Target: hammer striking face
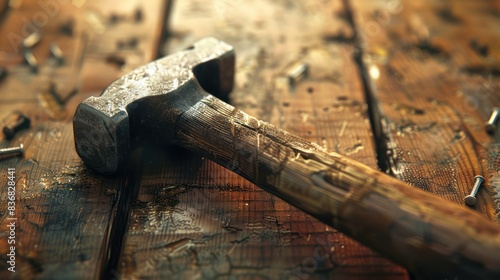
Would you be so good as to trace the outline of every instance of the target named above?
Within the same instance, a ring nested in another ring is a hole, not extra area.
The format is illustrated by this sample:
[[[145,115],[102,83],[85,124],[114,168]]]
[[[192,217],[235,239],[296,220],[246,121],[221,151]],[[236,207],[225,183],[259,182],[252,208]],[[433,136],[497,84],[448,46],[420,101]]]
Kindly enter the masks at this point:
[[[413,271],[424,279],[453,279],[457,277],[468,279],[500,279],[500,227],[470,209],[441,199],[336,153],[328,152],[321,147],[257,119],[206,93],[222,94],[231,91],[234,74],[234,54],[231,46],[212,38],[197,42],[192,48],[156,61],[137,69],[110,85],[100,97],[90,97],[79,106],[74,117],[75,142],[78,153],[89,166],[102,173],[114,172],[122,165],[128,156],[130,143],[137,138],[164,143],[174,140],[176,144],[199,153],[236,172],[250,181],[339,230],[381,254]]]
[[[139,68],[115,81],[98,97],[91,97],[87,99],[78,106],[73,120],[76,149],[80,157],[91,167],[101,173],[113,173],[122,165],[129,155],[131,138],[135,137],[140,138],[145,135],[156,141],[169,141],[174,135],[175,122],[177,118],[201,99],[205,90],[219,96],[227,94],[233,89],[235,55],[232,46],[213,38],[206,38],[199,41],[189,48],[185,50],[152,62]]]

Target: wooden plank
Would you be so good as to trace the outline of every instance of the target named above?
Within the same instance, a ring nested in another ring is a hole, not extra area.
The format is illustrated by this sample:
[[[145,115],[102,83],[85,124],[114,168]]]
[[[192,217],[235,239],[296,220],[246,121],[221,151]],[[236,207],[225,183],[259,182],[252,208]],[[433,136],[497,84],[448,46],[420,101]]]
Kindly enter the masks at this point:
[[[425,1],[416,2],[408,1],[374,1],[352,0],[352,4],[358,35],[364,40],[359,44],[364,52],[363,63],[367,71],[367,78],[373,85],[371,89],[380,102],[379,107],[383,124],[383,137],[387,138],[388,161],[393,174],[414,186],[436,194],[446,199],[462,205],[464,197],[470,193],[475,175],[488,177],[487,159],[485,147],[492,139],[487,136],[482,125],[487,118],[492,105],[498,106],[499,98],[495,91],[498,87],[498,78],[495,71],[499,54],[497,41],[499,37],[497,12],[499,7],[491,1],[476,2],[464,1],[445,1],[441,2]],[[473,207],[492,220],[499,212],[493,201],[496,191],[488,180],[485,191],[480,191],[478,195],[479,202]],[[482,46],[487,46],[487,51],[481,51]],[[481,46],[473,46],[477,40]]]
[[[210,161],[180,149],[172,148],[164,151],[152,150],[147,156],[137,204],[133,206],[118,275],[125,278],[170,278],[174,279],[227,277],[232,278],[288,278],[297,279],[326,277],[345,279],[407,279],[406,272],[340,233]],[[173,12],[171,36],[167,44],[168,52],[174,52],[207,35],[214,36],[235,46],[237,57],[236,87],[230,97],[231,103],[244,111],[330,149],[357,159],[375,168],[375,152],[360,81],[352,56],[354,48],[347,38],[352,31],[341,18],[331,16],[341,13],[343,7],[338,3],[319,4],[314,1],[292,1],[287,5],[270,1],[258,1],[249,6],[241,2],[213,1],[178,1]],[[306,64],[310,67],[305,79],[290,83],[287,74],[301,64]]]
[[[110,228],[118,197],[120,176],[101,176],[86,168],[75,152],[71,119],[77,104],[84,98],[92,94],[97,95],[124,71],[153,59],[156,55],[164,23],[164,1],[156,1],[143,5],[138,1],[122,1],[119,6],[111,1],[62,1],[46,1],[42,3],[53,3],[49,10],[38,1],[11,1],[12,5],[0,27],[0,64],[7,67],[10,75],[0,83],[0,118],[2,119],[13,110],[21,110],[31,118],[32,124],[31,128],[20,133],[10,142],[0,135],[0,147],[16,146],[20,143],[24,144],[26,151],[24,158],[1,159],[0,164],[0,185],[6,188],[0,195],[3,202],[7,200],[8,168],[16,168],[16,274],[8,271],[7,257],[11,247],[7,242],[9,234],[7,227],[9,214],[5,202],[0,207],[0,251],[1,255],[0,278],[28,279],[33,278],[52,279],[83,278],[88,279],[99,278],[108,261],[106,256],[109,245]],[[40,65],[38,73],[31,73],[29,68],[23,64],[22,51],[18,49],[20,42],[8,38],[23,38],[35,30],[28,30],[31,23],[37,25],[43,35],[40,43],[32,49]],[[56,41],[64,55],[65,63],[58,67],[50,56],[49,45]],[[113,54],[127,57],[125,64],[118,66],[106,59]],[[136,46],[120,46],[122,40],[136,37]],[[51,83],[57,84],[57,92],[49,92]],[[137,20],[136,9],[141,10],[142,16]]]
[[[75,278],[96,277],[101,252],[111,207],[112,197],[106,195],[106,188],[114,189],[117,184],[115,180],[99,176],[83,167],[81,161],[73,150],[67,148],[73,146],[72,125],[60,123],[44,123],[25,134],[12,144],[24,143],[27,148],[25,158],[14,158],[0,162],[2,173],[1,182],[3,186],[7,186],[7,168],[15,168],[16,196],[16,232],[15,247],[16,257],[14,274],[6,269],[11,266],[6,263],[7,254],[10,250],[7,241],[8,232],[5,230],[10,222],[6,204],[2,204],[2,235],[1,242],[2,262],[0,276],[5,279],[13,275],[17,279],[38,278],[59,278],[71,276]],[[2,192],[2,200],[6,201],[7,192]]]

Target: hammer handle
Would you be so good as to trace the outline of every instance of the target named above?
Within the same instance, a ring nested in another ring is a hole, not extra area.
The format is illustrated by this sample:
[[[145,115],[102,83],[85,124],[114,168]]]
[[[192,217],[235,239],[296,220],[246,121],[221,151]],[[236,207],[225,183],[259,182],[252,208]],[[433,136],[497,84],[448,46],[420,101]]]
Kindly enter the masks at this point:
[[[248,115],[208,94],[178,119],[176,125],[176,138],[182,146],[201,153],[223,166],[232,170],[252,182],[374,250],[422,276],[443,279],[500,279],[500,227],[472,210],[445,200],[410,186],[394,178],[341,155],[327,152],[323,148]]]

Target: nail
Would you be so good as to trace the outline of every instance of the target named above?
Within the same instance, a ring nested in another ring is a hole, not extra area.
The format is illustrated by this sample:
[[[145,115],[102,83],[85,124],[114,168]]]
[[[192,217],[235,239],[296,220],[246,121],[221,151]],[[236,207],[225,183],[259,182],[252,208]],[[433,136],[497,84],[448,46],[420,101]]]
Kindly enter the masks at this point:
[[[40,42],[41,38],[41,34],[37,31],[32,33],[23,40],[23,47],[26,49],[30,49],[32,48]]]
[[[30,66],[31,70],[33,73],[37,73],[38,71],[38,63],[36,59],[32,53],[28,51],[26,51],[25,53],[24,51],[24,56],[25,60],[28,64]]]
[[[5,155],[14,156],[23,155],[24,153],[24,148],[22,142],[19,147],[9,148],[0,149],[0,156],[7,156]]]
[[[295,85],[307,76],[309,67],[308,64],[304,63],[301,63],[294,65],[287,73],[288,78],[291,85]]]
[[[492,133],[495,131],[496,125],[497,122],[500,115],[500,108],[496,107],[495,106],[489,120],[485,123],[485,128],[487,132]]]
[[[483,176],[479,175],[478,175],[474,177],[475,181],[474,186],[470,194],[466,196],[464,200],[467,205],[472,206],[476,204],[477,202],[477,198],[475,197],[478,191],[479,187],[483,184],[485,180]]]
[[[2,130],[7,140],[11,140],[15,134],[16,133],[21,130],[27,128],[29,128],[30,124],[30,120],[27,116],[22,113],[18,111],[17,111],[8,115],[3,121],[4,125]]]
[[[49,48],[52,55],[56,60],[58,65],[62,65],[64,62],[63,52],[62,51],[56,43],[52,43]]]

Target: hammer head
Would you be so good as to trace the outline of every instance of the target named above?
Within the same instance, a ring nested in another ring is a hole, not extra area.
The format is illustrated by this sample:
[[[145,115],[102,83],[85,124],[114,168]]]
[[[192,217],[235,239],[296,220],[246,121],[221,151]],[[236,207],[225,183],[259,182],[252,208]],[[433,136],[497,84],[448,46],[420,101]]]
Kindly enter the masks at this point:
[[[91,97],[82,102],[77,108],[73,121],[76,150],[85,163],[95,170],[101,173],[113,173],[124,164],[129,155],[132,139],[152,138],[156,140],[167,141],[175,137],[174,129],[176,119],[200,100],[206,95],[206,91],[217,96],[227,95],[233,88],[235,55],[232,46],[213,38],[205,38],[184,50],[157,60],[136,69],[115,81],[98,97]]]

